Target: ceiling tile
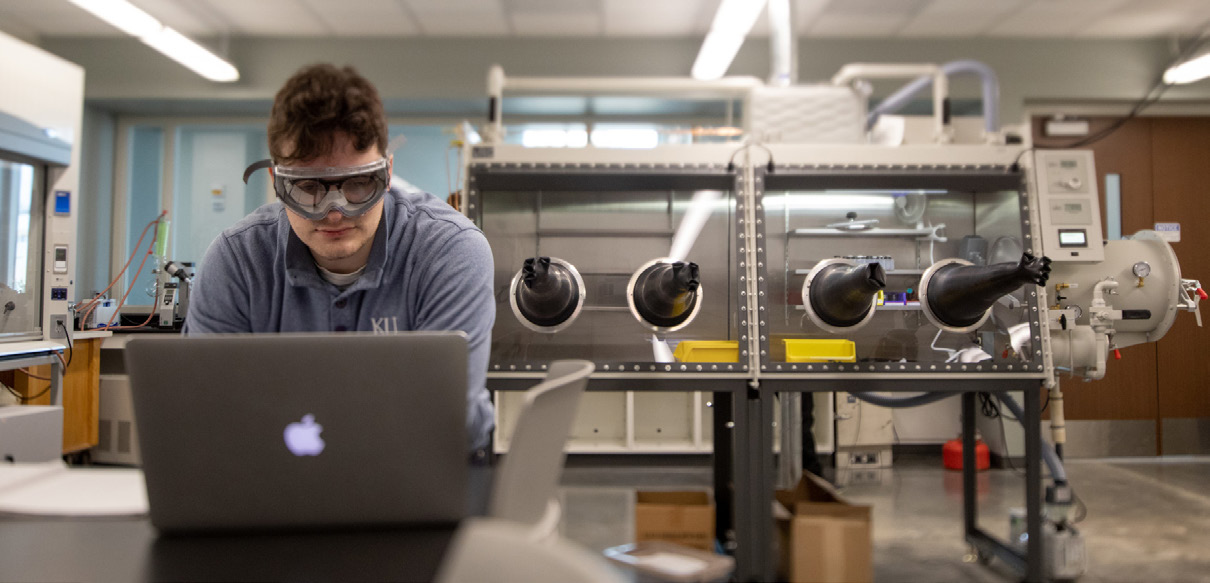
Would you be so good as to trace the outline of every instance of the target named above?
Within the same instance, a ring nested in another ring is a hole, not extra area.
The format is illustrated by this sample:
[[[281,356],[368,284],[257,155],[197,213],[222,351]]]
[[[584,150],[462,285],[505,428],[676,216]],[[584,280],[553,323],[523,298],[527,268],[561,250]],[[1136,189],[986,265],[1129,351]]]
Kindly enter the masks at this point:
[[[391,0],[350,0],[340,3],[335,3],[330,0],[304,0],[318,17],[322,19],[327,29],[336,35],[349,37],[368,36],[409,36],[417,34],[419,30],[414,22],[401,5]]]
[[[985,32],[989,36],[1058,37],[1075,36],[1097,20],[1133,0],[1036,0],[1017,11],[1008,15]]]
[[[704,37],[705,31],[699,31],[685,22],[668,18],[653,18],[640,15],[632,15],[606,14],[604,28],[606,36],[617,37],[628,37],[632,36],[655,37],[659,36],[668,37]]]
[[[608,36],[703,37],[721,0],[130,0],[168,25],[198,39],[222,34],[288,36],[392,36],[417,34],[443,36],[539,36],[601,34]],[[1018,36],[1041,37],[1159,37],[1200,32],[1210,23],[1210,0],[791,0],[798,33],[818,37],[866,37],[871,36],[938,37]],[[121,36],[121,32],[63,0],[0,0],[0,28],[25,36]],[[758,18],[751,35],[768,35],[767,17]]]
[[[601,0],[503,0],[503,6],[506,13],[544,13],[559,12],[582,13],[599,12],[601,5]]]
[[[708,0],[606,0],[602,10],[604,18],[604,31],[607,36],[704,36],[712,21],[717,2]]]
[[[912,15],[920,10],[929,0],[842,0],[832,2],[828,5],[826,12],[833,15],[871,15],[875,16],[896,15]]]
[[[537,13],[523,12],[512,14],[510,18],[514,34],[521,36],[599,36],[603,30],[601,19],[598,14],[585,12],[577,13]]]
[[[1093,23],[1088,29],[1082,32],[1082,36],[1152,36],[1191,35],[1203,32],[1210,26],[1210,2],[1203,0],[1150,0],[1146,2],[1135,2],[1120,6],[1118,10]],[[1137,22],[1137,27],[1131,27],[1131,21]],[[1127,33],[1133,29],[1135,34]]]
[[[704,36],[711,25],[719,0],[603,0],[604,31],[607,36]]]
[[[497,0],[403,0],[415,20],[421,34],[433,36],[506,36],[510,34],[509,24],[505,19],[501,2]]]
[[[63,11],[59,10],[38,8],[20,13],[20,18],[37,31],[39,35],[60,36],[124,36],[123,32],[91,14],[72,5],[68,5],[70,10]]]
[[[479,13],[497,16],[503,15],[503,8],[500,0],[402,0],[415,14],[434,13],[462,13],[469,16]]]
[[[1081,31],[1077,36],[1086,37],[1129,37],[1133,38],[1163,36],[1172,33],[1181,32],[1188,23],[1188,19],[1186,15],[1174,12],[1170,13],[1157,12],[1145,13],[1140,13],[1133,11],[1123,11],[1100,19]]]
[[[858,15],[834,14],[826,12],[819,16],[804,34],[804,36],[820,38],[825,37],[882,37],[893,36],[908,20],[908,16],[891,14],[881,15],[876,14]]]
[[[213,7],[216,14],[230,22],[238,33],[250,35],[279,36],[310,36],[325,35],[331,32],[309,7],[298,0],[205,0]]]
[[[171,27],[184,34],[191,36],[209,36],[221,34],[229,30],[222,19],[208,13],[209,6],[203,0],[197,0],[189,2],[179,2],[172,0],[129,0],[135,5],[159,20],[165,25]]]
[[[753,25],[753,26],[749,33],[749,36],[762,37],[768,37],[770,34],[770,24],[767,10],[764,10],[757,18]]]
[[[1001,0],[994,2],[973,2],[969,0],[934,0],[928,4],[909,21],[899,32],[899,36],[910,37],[969,37],[978,35],[1001,19],[1024,6],[1028,0]]]
[[[352,37],[413,36],[419,34],[419,29],[411,20],[401,15],[385,14],[376,17],[363,15],[340,14],[324,15],[325,20],[332,33],[339,36]]]

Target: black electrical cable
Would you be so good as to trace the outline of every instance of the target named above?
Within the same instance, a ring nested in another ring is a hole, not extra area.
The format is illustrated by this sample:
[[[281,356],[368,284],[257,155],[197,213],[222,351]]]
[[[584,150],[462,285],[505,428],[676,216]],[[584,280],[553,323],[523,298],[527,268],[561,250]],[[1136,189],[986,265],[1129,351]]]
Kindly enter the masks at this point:
[[[12,388],[4,384],[5,388],[21,402],[26,403],[33,401],[43,396],[49,392],[52,386],[49,383],[49,379],[30,374],[22,369],[28,376],[41,380],[44,380],[48,382],[48,386],[37,394],[30,396],[25,396],[19,393]]]
[[[1019,422],[1019,420],[1003,412],[999,404],[993,399],[989,393],[979,391],[978,395],[982,414],[990,418],[1004,418],[1015,422]]]
[[[734,169],[734,159],[738,153],[752,147],[758,147],[764,150],[768,154],[769,159],[766,165],[767,172],[773,172],[775,166],[772,151],[765,145],[757,143],[743,145],[734,151],[728,161],[727,168],[728,172]]]
[[[0,382],[0,386],[1,385],[11,394],[20,401],[26,399],[23,395],[17,392],[11,387],[4,383]]]
[[[68,356],[66,361],[62,361],[62,356],[60,359],[65,372],[70,365],[74,352],[74,346],[68,330],[63,320],[56,323],[63,329],[68,345]],[[19,393],[7,385],[4,386],[6,390],[21,402],[27,403],[37,399],[48,393],[52,387],[49,383],[48,386],[37,394],[30,396],[25,396]],[[50,379],[33,374],[25,369],[19,369],[31,378],[50,382]]]
[[[62,328],[67,341],[68,354],[66,362],[64,364],[64,373],[70,365],[72,361],[72,357],[74,356],[74,345],[70,335],[70,332],[63,321],[60,320],[56,323]]]
[[[1014,161],[1010,166],[1010,171],[1015,172],[1021,171],[1019,164],[1022,157],[1026,154],[1038,148],[1036,147],[1032,146],[1022,150],[1017,156]]]
[[[1102,140],[1115,132],[1132,119],[1138,116],[1143,110],[1157,102],[1172,85],[1165,82],[1162,73],[1145,94],[1135,104],[1127,114],[1105,128],[1068,144],[1057,146],[1037,146],[1037,148],[1052,149],[1067,149],[1084,147]],[[1210,39],[1205,32],[1196,38],[1172,60],[1169,66],[1177,64],[1196,52]],[[1014,161],[1014,167],[1018,164]]]

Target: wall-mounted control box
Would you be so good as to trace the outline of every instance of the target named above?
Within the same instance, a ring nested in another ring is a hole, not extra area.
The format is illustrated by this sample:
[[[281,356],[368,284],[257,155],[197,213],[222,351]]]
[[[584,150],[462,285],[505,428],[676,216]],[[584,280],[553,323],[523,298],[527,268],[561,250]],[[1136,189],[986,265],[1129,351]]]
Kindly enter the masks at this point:
[[[1037,169],[1038,202],[1044,253],[1054,261],[1100,261],[1104,259],[1103,240],[1097,179],[1092,151],[1046,150],[1035,152],[1034,158]]]

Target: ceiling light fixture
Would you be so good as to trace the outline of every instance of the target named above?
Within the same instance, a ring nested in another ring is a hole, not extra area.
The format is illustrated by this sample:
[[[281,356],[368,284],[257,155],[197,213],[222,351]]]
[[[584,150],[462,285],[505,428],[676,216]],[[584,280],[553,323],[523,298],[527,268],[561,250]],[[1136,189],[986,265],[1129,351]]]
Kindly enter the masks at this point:
[[[721,78],[726,72],[747,35],[766,4],[766,0],[722,0],[711,27],[702,45],[691,71],[692,77],[701,80],[712,80]]]
[[[1188,84],[1210,77],[1210,51],[1199,56],[1188,59],[1169,67],[1162,76],[1165,84]]]
[[[163,25],[159,20],[124,0],[69,0],[74,4],[113,26],[130,35],[205,78],[217,82],[233,82],[239,80],[239,72],[233,65],[199,44],[171,28]]]

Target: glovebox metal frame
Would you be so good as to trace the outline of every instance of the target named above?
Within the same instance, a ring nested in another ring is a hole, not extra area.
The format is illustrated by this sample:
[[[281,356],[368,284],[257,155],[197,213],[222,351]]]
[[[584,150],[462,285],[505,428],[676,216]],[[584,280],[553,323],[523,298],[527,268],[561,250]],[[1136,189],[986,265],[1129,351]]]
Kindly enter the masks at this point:
[[[830,369],[826,366],[778,367],[769,360],[767,325],[762,315],[767,309],[764,215],[762,199],[769,177],[796,177],[818,184],[899,184],[906,180],[968,181],[981,186],[1011,187],[1019,192],[1025,224],[1024,249],[1040,255],[1037,218],[1027,177],[1015,165],[1022,146],[935,145],[882,148],[867,146],[775,146],[739,149],[734,145],[667,147],[641,151],[578,149],[538,149],[496,145],[475,147],[467,171],[467,215],[482,225],[482,184],[486,175],[520,177],[545,174],[573,178],[588,176],[625,183],[634,179],[734,173],[738,309],[741,363],[725,371],[711,364],[599,363],[589,383],[589,390],[633,390],[637,381],[649,390],[715,392],[715,488],[721,541],[729,523],[733,528],[738,580],[772,580],[776,570],[771,509],[775,479],[773,452],[773,399],[776,392],[884,391],[899,392],[948,392],[962,395],[964,457],[963,491],[965,539],[985,558],[997,556],[1030,581],[1042,581],[1040,390],[1052,369],[1047,348],[1045,289],[1039,288],[1026,295],[1032,312],[1031,331],[1039,349],[1018,371],[980,365],[956,365],[939,370],[885,364]],[[974,448],[975,392],[1024,391],[1027,531],[1030,539],[1023,553],[977,527]],[[492,390],[525,390],[543,377],[544,364],[506,370],[488,369],[488,384]]]

